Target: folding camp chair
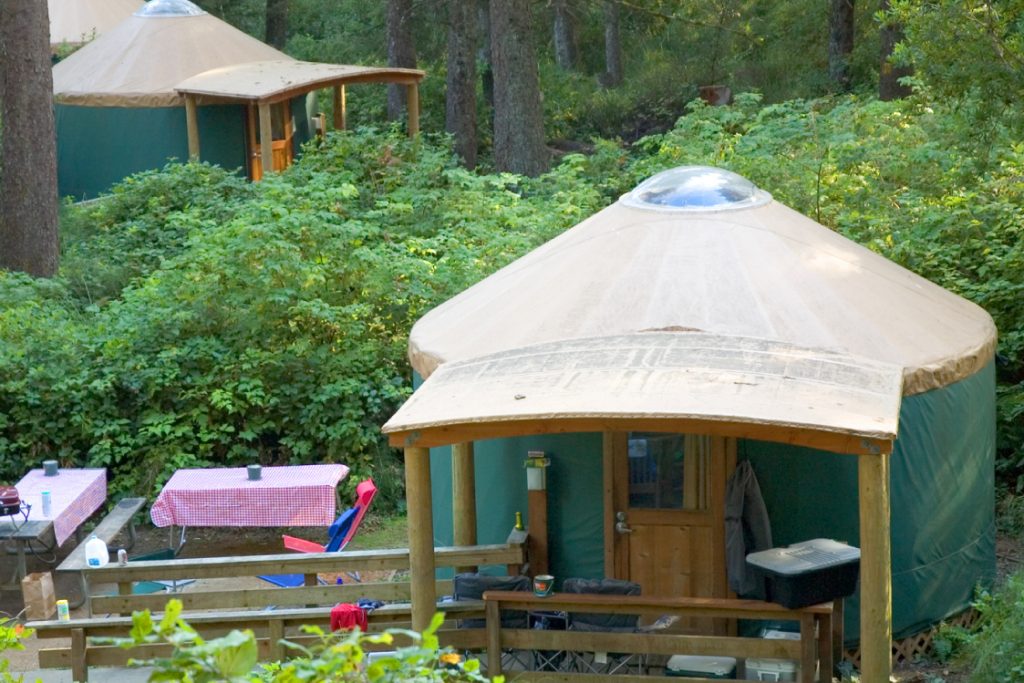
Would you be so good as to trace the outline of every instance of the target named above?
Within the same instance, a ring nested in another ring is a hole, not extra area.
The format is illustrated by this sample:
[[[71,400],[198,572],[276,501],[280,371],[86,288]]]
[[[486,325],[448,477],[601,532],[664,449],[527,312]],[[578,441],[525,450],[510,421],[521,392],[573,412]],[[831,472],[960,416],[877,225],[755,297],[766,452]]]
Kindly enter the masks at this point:
[[[608,675],[628,673],[635,668],[635,674],[643,675],[646,663],[642,655],[629,653],[586,652],[574,652],[570,654],[570,668],[576,672]],[[639,615],[600,614],[588,613],[570,613],[568,629],[574,631],[631,633],[638,632]],[[562,591],[566,593],[612,595],[641,595],[641,587],[638,583],[615,579],[592,580],[588,579],[570,578],[564,582]]]
[[[455,575],[453,581],[454,597],[456,601],[468,600],[481,601],[485,591],[530,591],[532,582],[528,576],[499,576],[476,573],[461,573]],[[504,670],[522,670],[531,668],[532,661],[531,652],[523,650],[504,650],[501,654],[501,665]],[[502,628],[523,629],[529,628],[528,614],[523,611],[502,611],[500,623]],[[463,619],[459,621],[458,628],[483,628],[487,625],[485,619]],[[472,655],[486,665],[486,653],[475,653]]]
[[[282,536],[286,549],[304,553],[336,552],[343,550],[355,535],[365,515],[377,492],[377,489],[372,479],[367,479],[356,486],[356,502],[352,507],[344,511],[328,529],[328,541],[326,545],[287,535]],[[303,585],[305,577],[301,574],[259,576],[260,578],[281,587],[293,587]]]

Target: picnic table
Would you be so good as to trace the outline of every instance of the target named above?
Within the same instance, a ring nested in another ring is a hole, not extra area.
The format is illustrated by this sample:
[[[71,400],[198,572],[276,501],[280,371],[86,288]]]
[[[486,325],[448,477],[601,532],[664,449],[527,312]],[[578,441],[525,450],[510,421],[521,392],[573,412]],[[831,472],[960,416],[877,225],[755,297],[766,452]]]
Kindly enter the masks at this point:
[[[337,506],[337,485],[349,473],[349,467],[339,464],[263,467],[260,480],[249,480],[246,467],[178,470],[165,485],[151,509],[150,518],[157,527],[176,526],[282,527],[297,526],[328,526],[335,521]]]
[[[47,477],[42,469],[31,470],[16,485],[26,513],[0,517],[0,541],[13,541],[17,548],[17,561],[16,578],[20,581],[26,574],[26,551],[34,542],[48,546],[48,551],[62,545],[105,501],[107,494],[106,470],[102,468],[96,469],[60,469],[56,476]],[[49,491],[51,496],[51,507],[49,516],[43,514],[42,491]]]

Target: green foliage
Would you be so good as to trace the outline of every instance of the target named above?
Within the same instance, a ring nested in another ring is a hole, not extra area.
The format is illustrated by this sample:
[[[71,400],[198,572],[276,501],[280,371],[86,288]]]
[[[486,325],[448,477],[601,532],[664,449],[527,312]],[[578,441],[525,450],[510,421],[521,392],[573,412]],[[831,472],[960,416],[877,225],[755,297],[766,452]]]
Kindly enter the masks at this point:
[[[24,628],[16,619],[8,618],[0,618],[0,655],[6,652],[15,650],[24,651],[25,647],[23,641],[29,638],[34,634],[34,630]],[[0,679],[0,683],[24,683],[24,677],[20,675],[16,676],[9,671],[10,662],[6,657],[0,656]]]
[[[435,615],[431,625],[421,634],[409,630],[391,629],[382,633],[364,634],[357,630],[327,634],[317,627],[304,627],[302,631],[315,639],[312,645],[281,641],[293,656],[286,660],[257,667],[258,655],[256,639],[251,630],[233,631],[220,638],[205,640],[181,617],[182,603],[172,599],[167,604],[164,615],[158,623],[154,621],[149,611],[133,612],[133,627],[129,637],[108,640],[126,649],[159,642],[173,645],[173,653],[168,657],[135,662],[133,664],[155,668],[150,681],[202,683],[270,683],[335,682],[398,683],[404,682],[469,683],[490,680],[481,674],[478,660],[465,660],[450,649],[440,647],[436,633],[443,621],[443,614]],[[369,662],[367,648],[380,650],[382,645],[392,650],[388,655]]]
[[[982,615],[974,633],[964,639],[964,657],[971,665],[972,673],[969,680],[973,683],[1018,683],[1024,679],[1024,609],[1024,573],[1019,572],[1009,577],[1004,586],[995,593],[982,593],[974,605]]]
[[[372,473],[378,479],[385,508],[401,499],[400,461],[383,441],[379,428],[407,396],[411,382],[405,355],[409,328],[427,310],[593,212],[604,202],[600,185],[584,181],[591,162],[578,156],[542,180],[476,175],[458,167],[445,140],[410,141],[400,133],[368,131],[333,135],[321,149],[314,146],[287,172],[254,186],[206,165],[176,165],[129,179],[102,203],[65,208],[67,254],[60,279],[41,281],[1,272],[0,276],[0,478],[14,479],[45,454],[68,464],[109,467],[113,492],[151,493],[178,468],[220,465],[344,462],[353,468],[352,483]],[[622,154],[610,149],[593,160],[600,165]]]

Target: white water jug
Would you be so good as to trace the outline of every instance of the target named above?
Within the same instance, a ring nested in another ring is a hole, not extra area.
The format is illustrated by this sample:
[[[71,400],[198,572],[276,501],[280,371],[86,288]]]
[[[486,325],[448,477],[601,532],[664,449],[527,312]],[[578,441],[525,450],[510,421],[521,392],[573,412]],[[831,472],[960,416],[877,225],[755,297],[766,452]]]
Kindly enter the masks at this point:
[[[103,567],[109,563],[109,552],[106,543],[93,533],[88,540],[85,547],[86,562],[89,567]]]

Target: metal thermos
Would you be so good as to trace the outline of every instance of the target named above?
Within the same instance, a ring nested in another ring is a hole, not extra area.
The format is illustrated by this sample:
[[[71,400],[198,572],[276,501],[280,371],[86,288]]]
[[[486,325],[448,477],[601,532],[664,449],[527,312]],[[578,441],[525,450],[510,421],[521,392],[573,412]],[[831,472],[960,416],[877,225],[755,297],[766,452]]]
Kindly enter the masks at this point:
[[[119,549],[117,554],[118,560],[118,564],[121,566],[127,566],[127,551],[123,548]]]

